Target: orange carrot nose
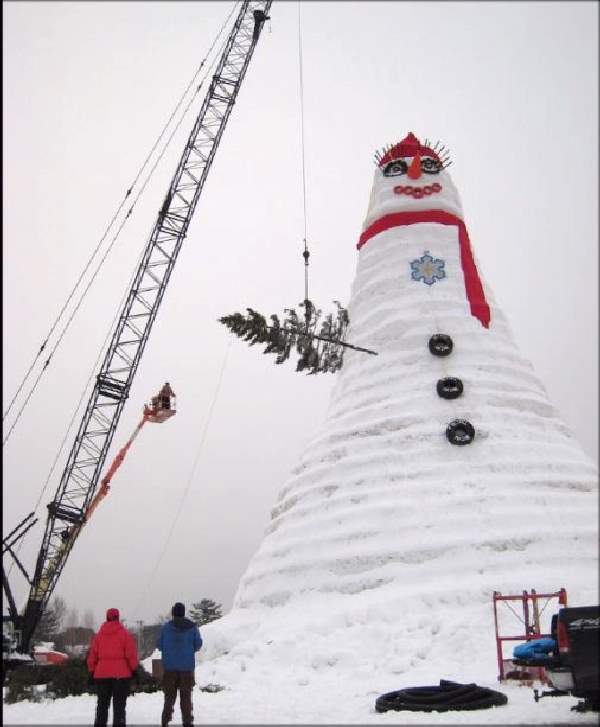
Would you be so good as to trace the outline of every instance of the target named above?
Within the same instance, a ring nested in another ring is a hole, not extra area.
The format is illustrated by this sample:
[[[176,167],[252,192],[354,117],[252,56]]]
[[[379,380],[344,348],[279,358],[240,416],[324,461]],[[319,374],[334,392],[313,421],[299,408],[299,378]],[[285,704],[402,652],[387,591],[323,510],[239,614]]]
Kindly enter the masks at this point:
[[[416,179],[420,178],[421,174],[421,158],[418,152],[415,155],[407,173],[411,179]]]

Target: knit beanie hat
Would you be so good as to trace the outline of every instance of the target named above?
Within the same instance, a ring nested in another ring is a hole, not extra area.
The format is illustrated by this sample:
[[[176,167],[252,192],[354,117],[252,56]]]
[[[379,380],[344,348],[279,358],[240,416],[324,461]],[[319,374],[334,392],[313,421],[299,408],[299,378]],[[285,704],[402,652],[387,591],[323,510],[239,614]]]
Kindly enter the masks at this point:
[[[183,603],[178,602],[177,601],[172,608],[172,613],[173,617],[184,617],[185,615],[185,607]]]
[[[106,620],[109,621],[118,621],[120,617],[119,609],[115,608],[109,608],[106,612]]]

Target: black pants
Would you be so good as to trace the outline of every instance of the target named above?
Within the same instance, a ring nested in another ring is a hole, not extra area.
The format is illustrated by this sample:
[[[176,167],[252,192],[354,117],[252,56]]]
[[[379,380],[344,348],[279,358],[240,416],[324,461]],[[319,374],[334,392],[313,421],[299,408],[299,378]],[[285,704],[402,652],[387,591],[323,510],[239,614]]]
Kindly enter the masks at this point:
[[[194,671],[164,671],[162,681],[162,685],[164,693],[164,705],[161,720],[162,727],[168,725],[173,716],[174,706],[179,692],[183,727],[193,726],[192,689],[195,683],[194,676]]]
[[[106,727],[108,720],[108,712],[112,698],[113,708],[113,727],[120,727],[126,724],[126,703],[130,688],[130,678],[106,678],[94,680],[97,687],[98,697],[94,727]]]

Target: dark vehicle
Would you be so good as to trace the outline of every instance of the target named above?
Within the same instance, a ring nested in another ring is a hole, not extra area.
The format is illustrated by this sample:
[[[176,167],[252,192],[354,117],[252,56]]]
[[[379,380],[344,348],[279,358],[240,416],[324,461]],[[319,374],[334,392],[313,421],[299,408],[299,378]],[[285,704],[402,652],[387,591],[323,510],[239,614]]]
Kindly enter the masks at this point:
[[[600,711],[600,606],[563,608],[552,618],[551,635],[556,643],[556,648],[551,655],[542,658],[524,659],[514,659],[514,663],[524,666],[543,666],[548,679],[553,687],[553,691],[534,692],[536,701],[543,697],[572,695],[583,700],[574,709],[581,711]]]

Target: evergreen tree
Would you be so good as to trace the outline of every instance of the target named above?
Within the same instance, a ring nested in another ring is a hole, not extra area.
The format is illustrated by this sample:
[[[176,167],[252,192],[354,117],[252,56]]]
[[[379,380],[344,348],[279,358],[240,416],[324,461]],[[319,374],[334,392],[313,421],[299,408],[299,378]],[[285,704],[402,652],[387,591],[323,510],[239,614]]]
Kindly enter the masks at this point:
[[[222,617],[222,604],[218,604],[213,600],[205,598],[198,602],[191,605],[189,616],[192,621],[198,626],[209,623]]]

